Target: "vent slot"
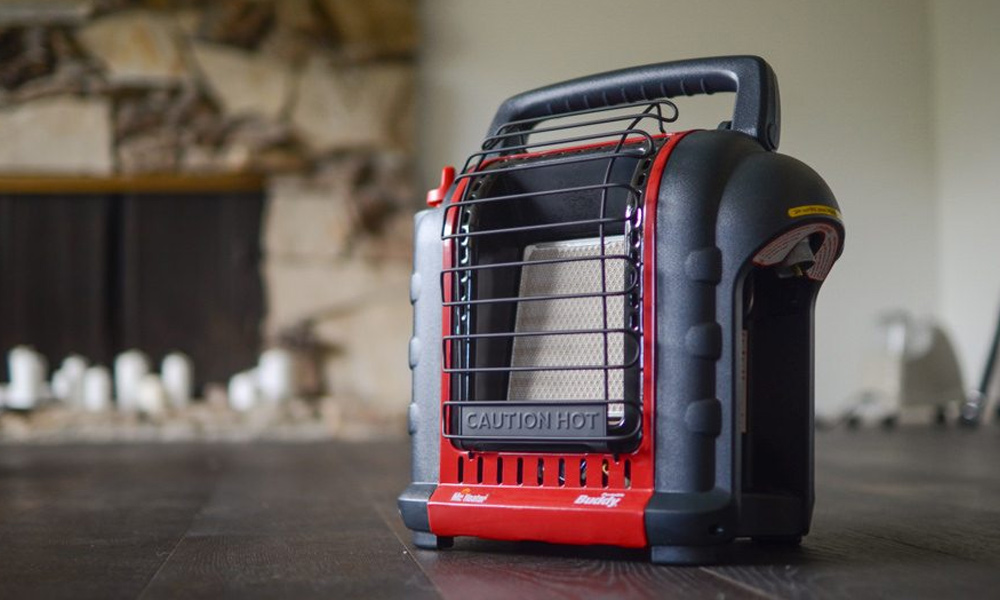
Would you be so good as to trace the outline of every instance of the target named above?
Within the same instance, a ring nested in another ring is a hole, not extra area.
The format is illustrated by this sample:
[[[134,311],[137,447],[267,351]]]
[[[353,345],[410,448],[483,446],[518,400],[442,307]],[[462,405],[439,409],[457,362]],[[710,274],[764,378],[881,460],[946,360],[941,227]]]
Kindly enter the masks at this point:
[[[505,487],[517,487],[526,486],[548,488],[577,488],[630,489],[632,485],[632,460],[620,459],[611,455],[547,456],[522,456],[485,453],[476,455],[462,454],[457,459],[457,471],[454,483]],[[526,469],[530,470],[530,475],[525,476]]]

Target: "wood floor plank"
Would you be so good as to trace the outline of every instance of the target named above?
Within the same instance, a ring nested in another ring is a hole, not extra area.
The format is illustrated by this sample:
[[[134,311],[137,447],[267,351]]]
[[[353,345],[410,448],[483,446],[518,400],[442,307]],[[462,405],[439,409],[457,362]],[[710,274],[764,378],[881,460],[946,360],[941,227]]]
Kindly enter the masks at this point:
[[[309,597],[438,598],[434,588],[360,490],[365,465],[353,464],[344,445],[254,445],[241,448],[229,457],[230,467],[188,532],[143,593],[142,598],[175,597],[180,594],[195,598]]]
[[[910,430],[887,432],[831,432],[817,436],[817,500],[813,531],[797,549],[736,544],[731,563],[708,567],[681,568],[650,565],[643,551],[459,539],[455,548],[438,553],[415,549],[395,510],[395,496],[407,484],[409,453],[405,442],[222,445],[0,446],[0,597],[90,598],[241,597],[517,598],[832,598],[886,596],[914,598],[993,598],[1000,587],[1000,470],[994,463],[1000,449],[1000,431]]]
[[[0,447],[0,597],[91,598],[135,598],[187,530],[193,518],[210,495],[220,467],[209,458],[174,448],[125,446],[26,448]]]
[[[975,433],[951,429],[920,429],[884,432],[837,432],[822,434],[817,438],[817,498],[812,531],[799,550],[750,547],[727,566],[710,567],[715,572],[780,597],[851,598],[878,596],[914,598],[992,598],[1000,586],[1000,468],[990,464],[1000,448],[1000,438],[993,429]]]

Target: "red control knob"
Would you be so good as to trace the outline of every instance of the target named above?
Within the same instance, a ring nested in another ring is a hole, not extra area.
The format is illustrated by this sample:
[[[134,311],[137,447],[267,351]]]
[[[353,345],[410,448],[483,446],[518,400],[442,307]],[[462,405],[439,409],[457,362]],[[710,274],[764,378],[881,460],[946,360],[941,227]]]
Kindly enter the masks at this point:
[[[439,188],[428,190],[426,198],[427,205],[431,207],[437,207],[443,202],[448,190],[454,182],[455,176],[455,169],[451,166],[447,166],[442,169],[441,182]]]

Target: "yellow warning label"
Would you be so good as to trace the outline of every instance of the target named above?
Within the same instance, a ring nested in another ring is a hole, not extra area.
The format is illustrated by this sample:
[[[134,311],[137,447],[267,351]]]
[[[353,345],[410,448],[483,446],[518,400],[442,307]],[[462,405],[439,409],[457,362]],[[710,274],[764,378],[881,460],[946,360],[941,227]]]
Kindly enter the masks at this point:
[[[820,215],[831,216],[840,220],[842,214],[835,208],[823,205],[805,205],[788,209],[788,215],[793,218],[814,215]]]

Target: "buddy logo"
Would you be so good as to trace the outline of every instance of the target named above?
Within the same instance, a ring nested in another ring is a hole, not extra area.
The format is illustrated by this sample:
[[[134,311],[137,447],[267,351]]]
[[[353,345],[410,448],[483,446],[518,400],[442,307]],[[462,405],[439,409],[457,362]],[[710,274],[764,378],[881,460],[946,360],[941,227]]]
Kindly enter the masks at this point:
[[[488,498],[489,494],[473,494],[470,488],[463,488],[460,492],[456,492],[451,496],[450,501],[454,502],[478,504],[483,504]]]
[[[598,496],[592,496],[585,494],[581,494],[574,500],[573,504],[577,505],[598,506],[602,506],[608,508],[616,508],[624,497],[624,493],[611,493],[605,492]]]

